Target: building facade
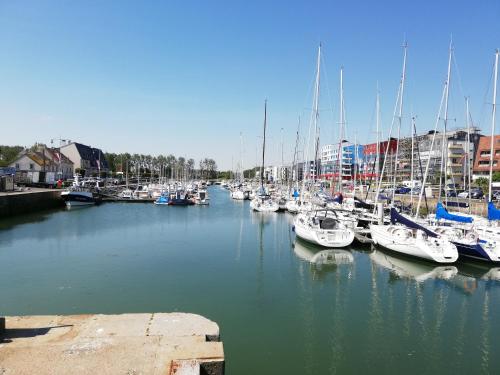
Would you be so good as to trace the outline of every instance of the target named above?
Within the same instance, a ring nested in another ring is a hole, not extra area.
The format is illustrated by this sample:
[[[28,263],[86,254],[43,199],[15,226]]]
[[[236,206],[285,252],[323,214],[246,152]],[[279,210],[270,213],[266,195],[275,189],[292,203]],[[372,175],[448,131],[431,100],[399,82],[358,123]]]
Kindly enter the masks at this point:
[[[67,156],[73,163],[75,171],[78,169],[80,173],[86,176],[91,176],[109,172],[109,167],[106,159],[103,153],[100,149],[90,147],[76,142],[74,142],[60,146],[61,153]]]
[[[480,177],[484,177],[489,178],[490,166],[491,144],[491,136],[483,136],[479,141],[475,156],[473,171],[473,178],[476,179]],[[500,172],[500,135],[495,135],[493,141],[494,141],[493,148],[493,172]]]

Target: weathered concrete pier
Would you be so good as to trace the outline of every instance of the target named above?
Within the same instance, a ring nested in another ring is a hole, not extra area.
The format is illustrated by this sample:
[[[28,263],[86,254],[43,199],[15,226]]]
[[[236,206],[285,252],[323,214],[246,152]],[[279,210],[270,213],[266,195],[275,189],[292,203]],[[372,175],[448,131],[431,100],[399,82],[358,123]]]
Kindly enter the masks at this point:
[[[9,192],[0,192],[0,218],[4,218],[10,216],[29,213],[44,210],[62,207],[64,207],[64,203],[61,198],[61,190],[53,189],[30,188],[30,190]]]
[[[183,313],[145,313],[143,314],[95,315],[6,317],[6,330],[0,336],[0,374],[151,374],[174,375],[202,374],[217,375],[224,374],[224,354],[217,324],[199,315]]]

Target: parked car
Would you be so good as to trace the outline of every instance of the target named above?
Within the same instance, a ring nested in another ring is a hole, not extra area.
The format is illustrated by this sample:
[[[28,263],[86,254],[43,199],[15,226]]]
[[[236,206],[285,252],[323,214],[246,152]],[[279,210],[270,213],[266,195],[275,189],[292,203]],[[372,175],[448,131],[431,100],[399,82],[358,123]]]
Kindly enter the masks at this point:
[[[421,188],[419,187],[415,187],[411,190],[411,194],[414,195],[419,195],[421,191]]]
[[[403,186],[399,186],[401,187],[397,187],[395,191],[396,194],[408,194],[411,190],[411,188]]]
[[[457,197],[457,191],[455,190],[449,190],[446,192],[446,196],[449,197]]]
[[[468,198],[468,191],[466,191],[459,193],[458,196],[460,198]]]
[[[474,199],[480,199],[484,197],[484,194],[481,188],[476,188],[471,190],[471,198]]]
[[[500,190],[497,190],[492,192],[492,200],[498,201],[499,199],[500,201]]]

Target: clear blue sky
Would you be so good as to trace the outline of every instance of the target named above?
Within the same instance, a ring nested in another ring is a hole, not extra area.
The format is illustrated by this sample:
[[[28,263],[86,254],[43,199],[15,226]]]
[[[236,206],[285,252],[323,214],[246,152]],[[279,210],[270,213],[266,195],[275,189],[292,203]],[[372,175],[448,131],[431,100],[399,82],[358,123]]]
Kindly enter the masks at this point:
[[[348,139],[353,139],[356,132],[361,142],[373,141],[375,96],[377,81],[381,91],[383,128],[388,129],[401,72],[403,39],[405,34],[409,44],[405,119],[409,120],[410,110],[418,116],[417,127],[422,131],[433,127],[446,71],[449,38],[453,35],[461,87],[454,67],[451,95],[450,114],[459,126],[463,121],[463,95],[471,95],[472,116],[489,133],[491,79],[494,50],[500,46],[500,1],[319,1],[315,2],[269,1],[16,1],[0,0],[0,144],[30,145],[60,136],[115,152],[169,154],[196,158],[213,157],[221,168],[231,168],[231,158],[239,159],[239,133],[243,131],[245,166],[254,164],[262,126],[264,97],[269,101],[269,163],[280,159],[280,129],[284,128],[285,158],[291,158],[298,115],[303,116],[302,129],[306,128],[309,116],[317,46],[321,40],[324,47],[321,105],[321,143],[335,141],[338,115],[338,74],[340,66],[344,66]]]

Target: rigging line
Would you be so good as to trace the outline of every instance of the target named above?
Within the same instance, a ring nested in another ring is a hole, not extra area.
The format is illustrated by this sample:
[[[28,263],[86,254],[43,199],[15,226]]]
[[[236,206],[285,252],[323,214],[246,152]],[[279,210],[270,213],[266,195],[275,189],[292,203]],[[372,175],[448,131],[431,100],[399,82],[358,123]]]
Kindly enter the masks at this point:
[[[484,118],[485,120],[485,116],[490,116],[489,106],[493,103],[489,102],[487,98],[489,95],[492,88],[492,85],[494,73],[494,64],[492,64],[491,67],[490,72],[490,76],[485,89],[480,112],[478,123],[480,127],[483,122]]]
[[[458,66],[455,55],[454,48],[452,51],[452,57],[453,65],[455,69],[456,73],[458,79],[455,79],[455,81],[458,81],[458,85],[460,90],[461,96],[465,98],[467,96],[465,93],[463,88],[461,75]]]

